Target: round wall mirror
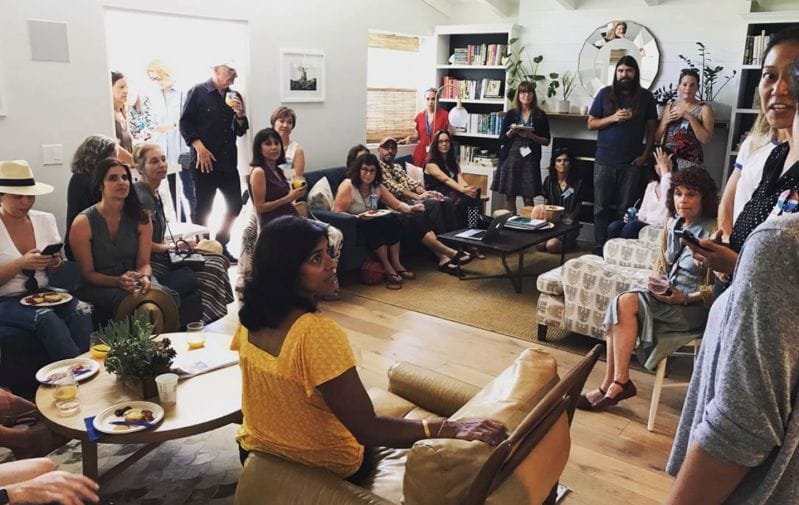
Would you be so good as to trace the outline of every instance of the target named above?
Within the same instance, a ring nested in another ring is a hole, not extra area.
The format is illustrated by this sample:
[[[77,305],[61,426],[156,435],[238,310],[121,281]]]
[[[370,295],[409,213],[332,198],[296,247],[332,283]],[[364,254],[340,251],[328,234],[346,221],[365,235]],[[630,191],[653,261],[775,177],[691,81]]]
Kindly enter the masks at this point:
[[[612,21],[607,24],[599,27],[586,39],[580,52],[578,62],[578,73],[581,84],[592,97],[603,87],[612,84],[616,64],[624,55],[632,55],[638,63],[640,70],[640,85],[648,90],[656,78],[659,70],[660,53],[657,41],[648,29],[642,25],[631,21]]]

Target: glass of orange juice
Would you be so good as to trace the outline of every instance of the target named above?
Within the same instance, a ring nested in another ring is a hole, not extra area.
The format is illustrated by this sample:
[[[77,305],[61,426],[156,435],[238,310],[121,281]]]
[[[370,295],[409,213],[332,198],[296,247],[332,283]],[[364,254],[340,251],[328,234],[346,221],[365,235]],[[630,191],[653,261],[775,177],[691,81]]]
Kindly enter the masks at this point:
[[[303,177],[298,177],[296,176],[292,178],[292,185],[293,189],[297,189],[301,187],[305,184],[305,178]]]
[[[187,329],[186,334],[188,347],[190,350],[204,347],[205,339],[204,324],[201,320],[196,322],[187,323]]]
[[[104,343],[99,332],[92,332],[90,338],[90,353],[91,357],[100,360],[104,360],[110,349],[110,346]]]
[[[59,415],[66,417],[73,415],[80,410],[80,401],[78,395],[78,388],[77,383],[73,374],[70,373],[55,382],[54,397],[54,401],[58,411]]]

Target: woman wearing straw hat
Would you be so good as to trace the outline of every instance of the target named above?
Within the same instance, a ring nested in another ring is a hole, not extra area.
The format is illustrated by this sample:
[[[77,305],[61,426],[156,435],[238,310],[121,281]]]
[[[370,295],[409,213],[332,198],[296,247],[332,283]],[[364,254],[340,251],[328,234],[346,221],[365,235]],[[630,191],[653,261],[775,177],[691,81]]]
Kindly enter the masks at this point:
[[[40,307],[21,305],[22,298],[48,286],[48,273],[64,265],[59,251],[47,256],[40,252],[48,246],[61,243],[54,215],[32,209],[37,195],[52,193],[53,186],[36,182],[27,161],[0,161],[0,321],[31,333],[40,341],[51,359],[56,360],[71,358],[88,350],[90,333],[92,328],[91,311],[89,305],[75,298],[44,310]]]

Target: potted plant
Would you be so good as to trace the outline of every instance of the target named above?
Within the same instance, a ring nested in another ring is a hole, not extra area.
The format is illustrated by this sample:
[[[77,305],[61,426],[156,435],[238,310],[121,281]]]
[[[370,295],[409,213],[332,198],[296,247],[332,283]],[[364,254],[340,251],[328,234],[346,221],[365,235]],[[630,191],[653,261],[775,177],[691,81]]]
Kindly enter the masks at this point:
[[[550,81],[547,92],[547,96],[551,98],[557,95],[558,88],[561,89],[563,96],[563,100],[557,102],[556,109],[558,113],[570,113],[570,102],[568,98],[574,90],[575,80],[575,74],[570,71],[565,71],[561,77],[558,73],[550,73],[549,75],[552,80]]]
[[[652,92],[657,105],[659,118],[661,116],[666,105],[676,99],[677,95],[677,89],[673,87],[673,83],[669,83],[668,86],[664,85]]]
[[[99,330],[99,340],[110,347],[105,360],[105,365],[108,372],[115,374],[126,384],[141,388],[143,399],[157,395],[154,379],[157,375],[169,372],[176,353],[167,337],[158,339],[158,335],[152,335],[153,324],[144,317],[127,317],[120,321],[111,321]]]
[[[519,83],[526,80],[532,82],[536,89],[536,94],[540,97],[538,90],[538,84],[546,80],[546,76],[538,73],[538,67],[543,59],[543,55],[539,55],[532,58],[527,57],[527,62],[524,61],[525,46],[519,44],[519,38],[512,38],[509,42],[507,56],[504,58],[507,75],[506,92],[506,96],[509,101],[513,101]]]
[[[700,74],[699,96],[699,100],[710,103],[714,102],[720,92],[736,75],[737,71],[733,70],[731,74],[723,76],[724,81],[720,86],[716,87],[718,83],[723,67],[718,65],[714,66],[711,63],[710,53],[702,42],[696,42],[698,49],[700,67],[698,68],[692,61],[692,60],[681,54],[677,56],[687,63],[691,69],[695,70]],[[718,107],[714,105],[714,110],[718,113]]]

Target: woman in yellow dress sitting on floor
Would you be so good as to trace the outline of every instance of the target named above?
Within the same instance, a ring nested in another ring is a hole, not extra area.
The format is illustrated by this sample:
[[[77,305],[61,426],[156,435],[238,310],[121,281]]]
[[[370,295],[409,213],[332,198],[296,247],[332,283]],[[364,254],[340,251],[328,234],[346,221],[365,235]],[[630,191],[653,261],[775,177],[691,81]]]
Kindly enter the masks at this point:
[[[377,415],[355,368],[356,363],[345,332],[337,323],[317,311],[316,300],[335,289],[336,263],[331,259],[325,228],[317,222],[287,215],[272,221],[262,229],[254,253],[252,275],[245,285],[239,325],[230,348],[239,351],[242,374],[242,409],[244,420],[236,438],[243,463],[250,451],[262,451],[296,462],[328,470],[355,483],[360,482],[369,472],[368,447],[409,447],[417,440],[436,437],[478,440],[495,446],[507,437],[502,423],[490,420],[455,422],[442,419],[420,421]]]

